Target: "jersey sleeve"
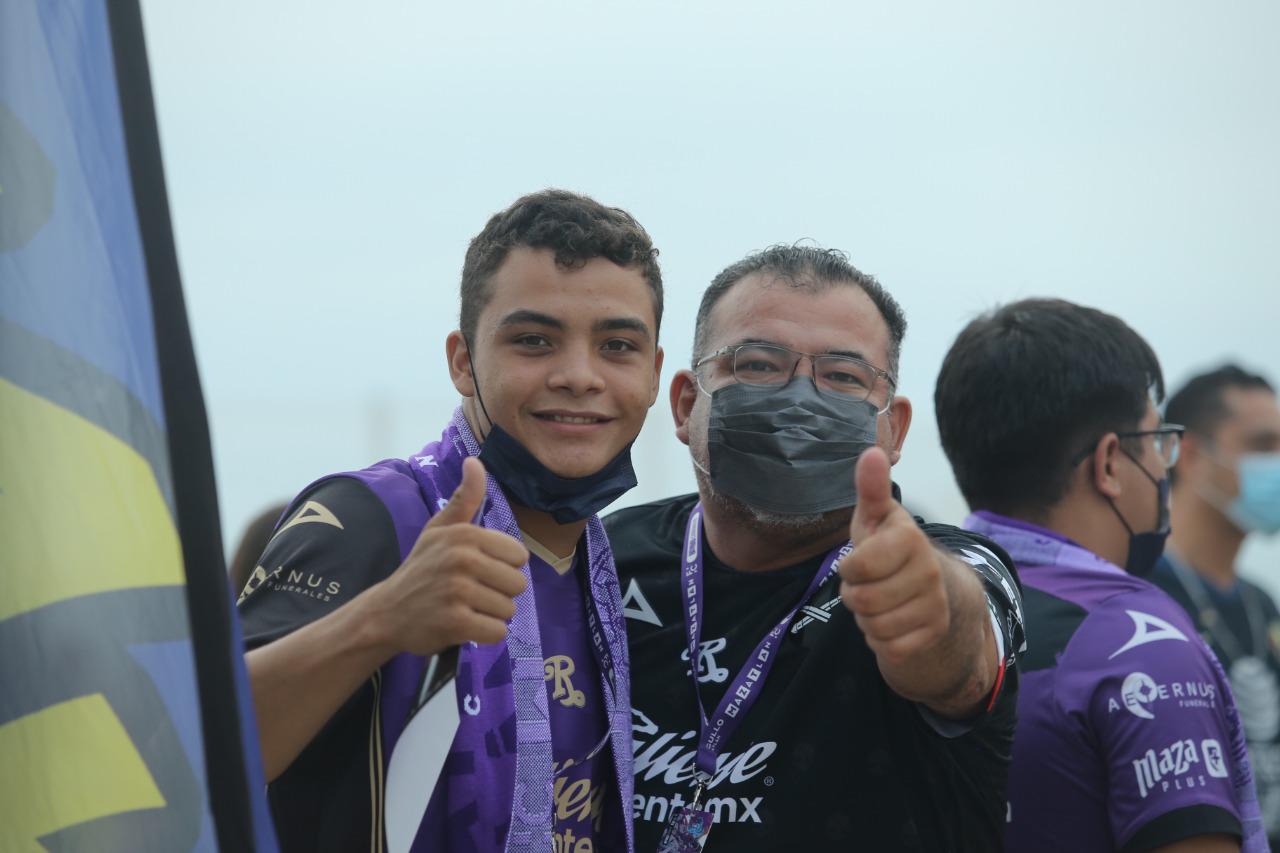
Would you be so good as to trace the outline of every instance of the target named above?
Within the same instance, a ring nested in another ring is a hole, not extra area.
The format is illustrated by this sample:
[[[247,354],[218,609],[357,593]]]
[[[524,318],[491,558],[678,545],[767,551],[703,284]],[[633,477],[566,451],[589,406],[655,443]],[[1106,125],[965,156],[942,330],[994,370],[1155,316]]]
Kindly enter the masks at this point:
[[[1068,711],[1084,720],[1096,743],[1108,785],[1108,815],[1114,839],[1122,850],[1147,850],[1195,836],[1216,833],[1242,836],[1243,789],[1253,790],[1238,721],[1223,672],[1180,609],[1163,594],[1121,595],[1093,609],[1066,650],[1059,666],[1058,698]]]
[[[260,647],[336,610],[395,570],[399,564],[399,546],[391,516],[381,501],[362,483],[350,477],[337,477],[325,480],[303,493],[293,502],[258,561],[239,599],[238,608],[248,649]]]
[[[934,524],[923,524],[922,528],[935,544],[947,550],[971,567],[983,583],[989,614],[995,631],[1000,657],[997,683],[987,709],[993,710],[1001,691],[1007,687],[1018,656],[1026,652],[1026,645],[1021,587],[1012,559],[998,544],[978,534],[948,525]]]

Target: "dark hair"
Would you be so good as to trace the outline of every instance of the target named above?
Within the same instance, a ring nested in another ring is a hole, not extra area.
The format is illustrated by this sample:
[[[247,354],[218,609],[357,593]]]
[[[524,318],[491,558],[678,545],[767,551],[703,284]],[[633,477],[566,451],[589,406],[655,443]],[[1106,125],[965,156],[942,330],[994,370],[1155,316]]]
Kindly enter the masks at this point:
[[[897,303],[872,276],[866,275],[851,265],[846,254],[840,251],[812,246],[778,244],[750,255],[726,268],[718,274],[704,292],[696,318],[693,357],[695,363],[703,355],[707,345],[709,318],[714,307],[727,291],[743,278],[758,272],[770,273],[797,289],[820,290],[838,284],[850,284],[861,288],[876,306],[888,326],[890,337],[887,370],[896,380],[902,341],[907,327],[905,314]]]
[[[470,242],[462,268],[460,328],[468,340],[473,340],[479,315],[490,299],[489,280],[506,259],[511,249],[520,246],[554,251],[555,263],[563,269],[575,269],[596,258],[604,258],[622,267],[637,268],[651,288],[655,314],[655,337],[662,321],[663,291],[657,251],[646,231],[625,210],[605,206],[586,196],[559,189],[548,189],[521,197],[508,208],[492,216],[480,233]]]
[[[1098,310],[1055,299],[1029,299],[1005,305],[970,322],[959,335],[945,357],[936,385],[934,400],[941,441],[960,488],[971,509],[983,509],[1037,519],[1063,498],[1069,486],[1073,461],[1106,432],[1134,430],[1147,411],[1149,400],[1158,404],[1164,395],[1163,376],[1156,356],[1144,339],[1118,318]]]
[[[1234,364],[1228,364],[1211,371],[1194,376],[1169,398],[1165,411],[1165,420],[1185,426],[1188,432],[1208,436],[1215,432],[1220,424],[1232,414],[1224,399],[1224,392],[1231,387],[1243,390],[1262,390],[1275,394],[1275,389],[1264,377],[1248,372]]]
[[[287,508],[289,504],[281,503],[269,507],[261,512],[250,521],[243,534],[228,568],[229,580],[237,597],[242,592],[273,534],[276,525]]]

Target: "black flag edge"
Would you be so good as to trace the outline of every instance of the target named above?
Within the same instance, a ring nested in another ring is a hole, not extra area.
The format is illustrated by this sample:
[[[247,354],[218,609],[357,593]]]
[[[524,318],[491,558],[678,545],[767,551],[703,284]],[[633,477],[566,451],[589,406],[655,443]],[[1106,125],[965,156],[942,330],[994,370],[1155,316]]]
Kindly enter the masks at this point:
[[[177,522],[186,574],[186,595],[199,696],[209,802],[220,850],[253,852],[255,846],[243,742],[236,697],[237,683],[231,661],[230,598],[225,572],[208,424],[188,322],[171,222],[139,0],[106,0],[114,67],[135,208],[148,279],[162,397],[168,427],[167,438]]]

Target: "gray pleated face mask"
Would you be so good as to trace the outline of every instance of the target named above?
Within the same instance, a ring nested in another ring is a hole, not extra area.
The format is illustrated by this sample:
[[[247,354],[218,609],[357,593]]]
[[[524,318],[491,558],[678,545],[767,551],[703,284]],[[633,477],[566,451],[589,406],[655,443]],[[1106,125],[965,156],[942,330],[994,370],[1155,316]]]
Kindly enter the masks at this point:
[[[758,509],[779,514],[812,514],[856,505],[854,470],[859,455],[876,442],[877,408],[869,402],[821,394],[808,377],[796,377],[782,386],[729,385],[712,392],[708,429],[709,477],[715,490]]]

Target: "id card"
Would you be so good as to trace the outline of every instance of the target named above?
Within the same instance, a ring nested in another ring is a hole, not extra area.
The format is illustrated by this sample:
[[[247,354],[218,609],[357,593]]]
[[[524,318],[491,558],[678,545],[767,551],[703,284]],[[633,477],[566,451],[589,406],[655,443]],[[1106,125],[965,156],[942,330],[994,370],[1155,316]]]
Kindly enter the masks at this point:
[[[694,805],[680,807],[673,812],[658,845],[658,853],[698,853],[703,850],[714,819],[713,813]]]

